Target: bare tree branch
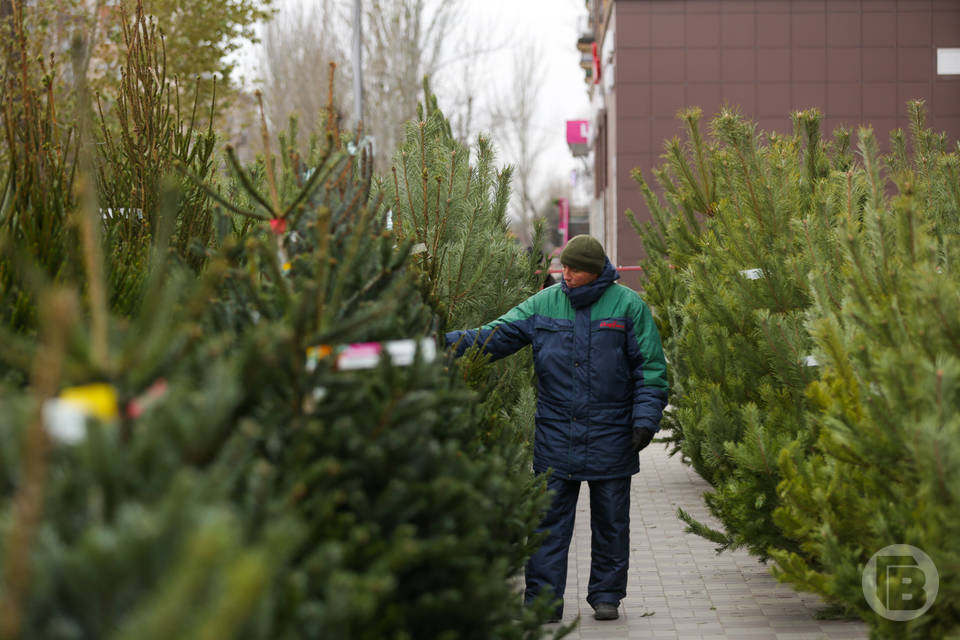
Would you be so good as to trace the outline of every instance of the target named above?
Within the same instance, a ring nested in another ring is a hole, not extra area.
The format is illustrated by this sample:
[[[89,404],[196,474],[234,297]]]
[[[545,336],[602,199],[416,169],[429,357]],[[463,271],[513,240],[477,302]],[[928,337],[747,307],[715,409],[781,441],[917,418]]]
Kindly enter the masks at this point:
[[[515,165],[512,188],[515,195],[511,202],[512,215],[517,219],[516,229],[518,236],[526,244],[531,243],[533,219],[537,217],[537,205],[541,195],[537,187],[536,178],[547,147],[547,141],[538,125],[540,116],[538,109],[544,76],[541,54],[535,46],[528,45],[515,51],[513,61],[514,72],[511,84],[492,111],[491,127],[505,153]]]
[[[334,103],[339,112],[344,112],[349,100],[349,72],[345,63],[348,43],[340,37],[343,29],[337,30],[338,20],[347,20],[346,15],[337,12],[339,3],[331,0],[306,3],[288,3],[265,28],[261,50],[262,81],[265,100],[265,114],[270,125],[274,130],[286,128],[291,117],[296,117],[299,122],[298,136],[301,143],[315,128],[328,100],[328,66],[330,62],[336,63],[339,70],[335,77]]]
[[[415,117],[424,76],[430,76],[435,90],[440,84],[453,89],[453,104],[444,103],[445,112],[465,136],[469,132],[473,117],[475,74],[463,72],[478,58],[490,51],[490,38],[476,28],[466,29],[461,23],[464,12],[464,0],[368,0],[364,5],[363,29],[364,133],[375,138],[375,165],[382,171],[391,164],[393,152],[404,135],[404,123]],[[352,65],[348,64],[350,47],[345,34],[351,33],[351,0],[323,0],[306,7],[284,9],[266,31],[262,50],[263,84],[269,107],[269,118],[272,126],[282,126],[291,113],[298,113],[305,125],[313,125],[316,109],[326,102],[325,83],[315,79],[327,66],[321,63],[334,59],[339,65],[335,99],[342,113],[350,114]],[[450,76],[450,80],[440,83],[436,75]]]

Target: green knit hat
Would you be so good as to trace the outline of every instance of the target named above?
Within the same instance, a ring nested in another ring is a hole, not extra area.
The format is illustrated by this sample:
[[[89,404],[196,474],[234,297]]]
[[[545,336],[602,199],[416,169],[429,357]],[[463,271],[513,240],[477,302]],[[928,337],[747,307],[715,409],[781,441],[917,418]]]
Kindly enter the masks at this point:
[[[602,246],[596,239],[588,235],[577,235],[569,240],[560,257],[561,264],[572,268],[591,273],[599,274],[603,271],[606,256]]]

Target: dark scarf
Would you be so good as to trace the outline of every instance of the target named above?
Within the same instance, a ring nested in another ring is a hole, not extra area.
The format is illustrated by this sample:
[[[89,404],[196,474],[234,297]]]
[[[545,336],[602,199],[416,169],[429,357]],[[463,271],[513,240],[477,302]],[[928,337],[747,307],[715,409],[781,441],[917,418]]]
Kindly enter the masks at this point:
[[[561,286],[563,291],[567,296],[573,308],[577,310],[588,307],[598,300],[607,288],[620,278],[620,275],[607,258],[605,258],[604,268],[596,280],[588,284],[572,289],[569,288],[565,280],[561,280]]]

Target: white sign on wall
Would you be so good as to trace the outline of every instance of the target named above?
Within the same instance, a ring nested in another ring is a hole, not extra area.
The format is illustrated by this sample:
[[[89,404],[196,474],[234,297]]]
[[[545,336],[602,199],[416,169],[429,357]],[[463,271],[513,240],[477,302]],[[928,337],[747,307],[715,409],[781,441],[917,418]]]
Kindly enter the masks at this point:
[[[937,75],[960,75],[960,48],[939,48],[937,51]]]

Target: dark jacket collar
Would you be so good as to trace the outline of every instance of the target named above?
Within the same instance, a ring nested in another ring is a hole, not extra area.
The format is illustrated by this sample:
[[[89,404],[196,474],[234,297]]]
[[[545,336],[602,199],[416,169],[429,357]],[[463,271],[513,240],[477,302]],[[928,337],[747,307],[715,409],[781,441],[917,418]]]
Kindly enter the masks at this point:
[[[565,280],[561,280],[561,286],[563,291],[567,296],[572,306],[577,310],[588,307],[598,300],[609,286],[613,284],[621,276],[606,257],[604,267],[597,279],[590,283],[570,290]]]

